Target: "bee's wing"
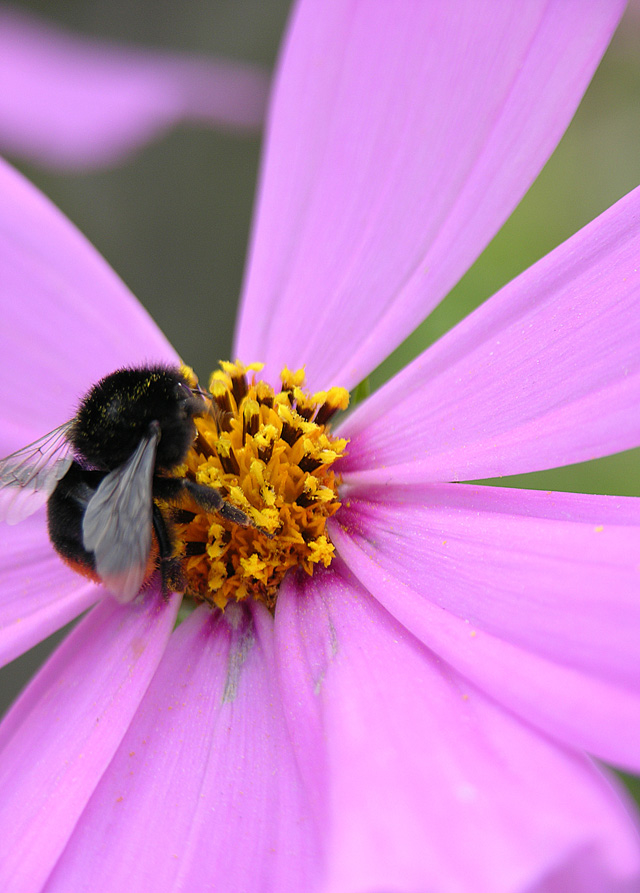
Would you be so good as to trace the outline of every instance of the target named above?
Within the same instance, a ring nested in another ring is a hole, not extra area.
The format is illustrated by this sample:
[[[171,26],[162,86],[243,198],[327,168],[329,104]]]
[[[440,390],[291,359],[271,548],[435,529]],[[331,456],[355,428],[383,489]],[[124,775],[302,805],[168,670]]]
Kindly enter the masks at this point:
[[[159,432],[155,430],[140,442],[136,450],[126,462],[106,475],[89,501],[83,519],[83,542],[85,549],[94,553],[97,575],[120,602],[130,602],[138,593],[143,583],[151,547],[152,509],[153,502],[152,485]]]
[[[73,422],[67,422],[35,442],[13,453],[0,461],[0,520],[12,524],[22,520],[34,512],[46,502],[61,478],[65,475],[73,461],[72,448],[67,437]]]

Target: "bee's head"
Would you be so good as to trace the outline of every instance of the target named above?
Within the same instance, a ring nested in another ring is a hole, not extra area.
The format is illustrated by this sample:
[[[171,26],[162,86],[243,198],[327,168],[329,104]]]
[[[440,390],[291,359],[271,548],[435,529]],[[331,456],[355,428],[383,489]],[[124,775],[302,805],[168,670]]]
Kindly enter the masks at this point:
[[[152,423],[158,422],[161,434],[156,456],[156,468],[168,470],[183,461],[195,435],[194,416],[204,411],[205,403],[191,388],[177,369],[161,366],[151,366],[120,370],[106,377],[93,387],[83,400],[74,421],[70,439],[79,457],[91,466],[104,469],[112,469],[124,463],[148,434]]]

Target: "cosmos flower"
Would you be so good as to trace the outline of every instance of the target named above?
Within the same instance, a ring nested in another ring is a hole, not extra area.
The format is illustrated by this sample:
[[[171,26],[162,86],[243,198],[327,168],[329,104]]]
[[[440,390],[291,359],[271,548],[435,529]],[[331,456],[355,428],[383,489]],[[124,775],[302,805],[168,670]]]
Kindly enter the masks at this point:
[[[113,44],[72,35],[14,7],[2,3],[0,11],[0,146],[3,152],[27,158],[39,164],[60,169],[84,170],[117,163],[179,122],[254,131],[262,127],[269,80],[267,73],[256,66],[229,61]]]
[[[348,415],[332,432],[350,443],[335,463],[342,506],[325,524],[336,557],[310,574],[291,568],[279,587],[274,611],[252,596],[220,610],[201,605],[174,631],[179,595],[164,602],[153,587],[126,606],[67,570],[51,551],[41,514],[1,531],[0,649],[6,662],[98,601],[36,677],[0,726],[0,828],[4,890],[103,890],[552,891],[632,891],[640,886],[640,848],[635,815],[623,793],[585,754],[637,771],[640,767],[639,510],[637,499],[500,489],[461,482],[572,463],[638,445],[640,192],[635,191],[511,283]],[[262,377],[275,386],[282,367],[305,368],[310,390],[356,386],[446,293],[501,225],[560,138],[616,25],[621,4],[576,2],[428,4],[307,3],[297,5],[280,62],[235,349],[245,362],[263,361]],[[119,366],[179,359],[141,307],[72,226],[25,181],[4,165],[0,170],[0,263],[4,322],[0,389],[5,453],[68,419],[87,386]]]

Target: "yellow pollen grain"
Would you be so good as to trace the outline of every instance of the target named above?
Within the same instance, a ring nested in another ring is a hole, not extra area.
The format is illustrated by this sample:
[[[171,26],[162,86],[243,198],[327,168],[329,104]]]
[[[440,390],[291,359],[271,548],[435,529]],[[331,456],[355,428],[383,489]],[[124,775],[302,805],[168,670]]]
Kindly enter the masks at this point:
[[[249,556],[240,560],[240,565],[245,576],[250,577],[255,577],[263,582],[267,581],[269,572],[267,564],[264,560],[260,559],[256,553],[254,553]]]
[[[206,514],[187,498],[175,512],[174,526],[182,562],[186,596],[223,608],[231,601],[253,597],[273,608],[280,584],[288,570],[298,567],[310,575],[318,565],[329,566],[336,550],[327,535],[326,522],[340,507],[338,488],[340,480],[331,466],[346,453],[347,440],[333,437],[328,426],[335,412],[348,406],[348,391],[336,387],[310,395],[304,389],[304,370],[283,369],[280,390],[274,390],[268,383],[255,379],[262,365],[223,362],[210,380],[207,411],[195,419],[198,434],[179,475],[219,490],[225,501],[246,513],[251,525],[234,524],[218,513]]]
[[[281,374],[282,387],[283,391],[292,390],[297,387],[300,387],[304,382],[305,375],[304,368],[294,371],[292,371],[285,366]]]
[[[340,387],[332,387],[327,394],[326,401],[334,408],[344,410],[348,407],[349,399],[349,393],[347,389]]]
[[[227,391],[224,381],[220,381],[212,379],[210,383],[210,393],[212,397],[217,398],[223,397]]]
[[[334,554],[335,548],[331,542],[327,540],[326,536],[321,536],[315,541],[310,543],[309,547],[311,554],[309,559],[313,564],[322,562],[326,568],[329,566]]]
[[[233,445],[230,439],[226,437],[221,437],[217,440],[216,447],[219,456],[226,458],[230,456],[233,449]]]

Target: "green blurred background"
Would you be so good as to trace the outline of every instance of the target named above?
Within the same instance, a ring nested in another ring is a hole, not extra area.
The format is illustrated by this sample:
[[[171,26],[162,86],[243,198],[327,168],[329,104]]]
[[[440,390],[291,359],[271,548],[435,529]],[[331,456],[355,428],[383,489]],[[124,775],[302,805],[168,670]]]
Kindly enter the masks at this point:
[[[121,167],[84,175],[55,175],[13,159],[17,166],[50,197],[93,242],[150,312],[186,362],[190,363],[204,380],[219,358],[229,357],[237,297],[240,289],[260,148],[259,137],[238,137],[206,129],[180,128],[147,147]],[[640,183],[640,4],[628,12],[565,137],[534,186],[490,246],[443,304],[370,378],[374,388],[504,284]],[[37,0],[16,4],[80,33],[133,43],[246,60],[272,69],[289,8],[289,0],[189,0],[188,4],[153,0]],[[501,480],[499,485],[634,495],[640,495],[639,450],[577,466]],[[2,671],[0,686],[1,708],[5,708],[60,638],[58,634]],[[632,779],[630,783],[640,799],[640,782]]]

